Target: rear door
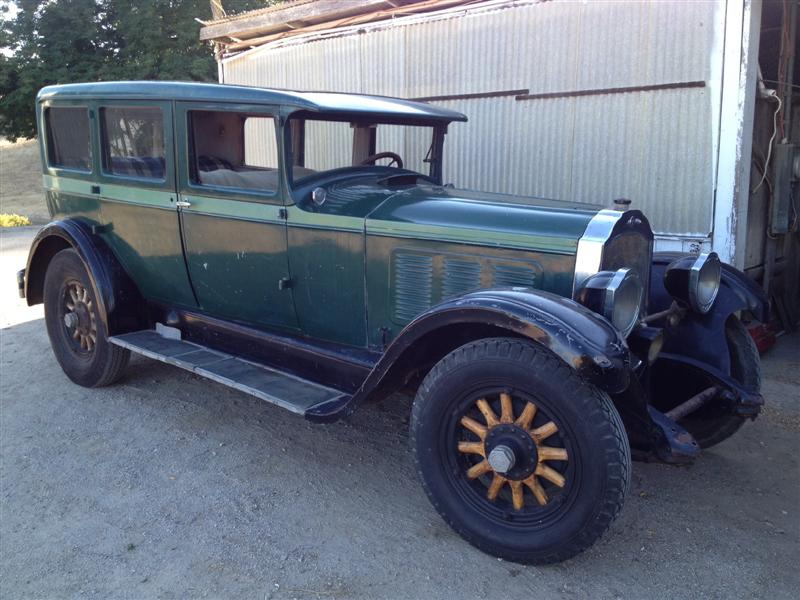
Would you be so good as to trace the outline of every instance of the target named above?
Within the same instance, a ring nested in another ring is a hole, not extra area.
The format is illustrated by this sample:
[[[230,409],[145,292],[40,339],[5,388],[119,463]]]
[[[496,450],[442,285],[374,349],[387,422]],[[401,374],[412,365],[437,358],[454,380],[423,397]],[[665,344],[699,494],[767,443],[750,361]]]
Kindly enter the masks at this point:
[[[226,107],[222,104],[176,103],[176,114],[179,166],[179,202],[185,254],[191,281],[202,310],[212,315],[270,328],[296,329],[297,325],[289,277],[283,183],[280,176],[282,160],[279,148],[277,112],[269,107],[237,105]]]
[[[97,102],[94,106],[99,124],[100,174],[90,193],[100,199],[100,216],[104,226],[101,234],[134,280],[145,298],[171,305],[197,307],[188,277],[182,249],[177,208],[172,119],[172,103],[168,101],[116,100]]]

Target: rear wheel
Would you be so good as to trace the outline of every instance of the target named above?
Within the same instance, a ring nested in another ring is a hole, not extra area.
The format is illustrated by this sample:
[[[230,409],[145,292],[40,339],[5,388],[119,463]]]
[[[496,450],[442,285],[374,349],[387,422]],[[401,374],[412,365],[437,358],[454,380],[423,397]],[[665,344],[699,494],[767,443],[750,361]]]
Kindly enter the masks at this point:
[[[129,351],[109,343],[107,327],[98,310],[94,286],[82,261],[74,249],[66,249],[55,255],[48,266],[44,283],[44,304],[46,325],[52,348],[57,360],[65,373],[73,382],[86,387],[98,387],[111,384],[120,377],[129,359]]]
[[[412,409],[411,436],[417,469],[430,500],[449,525],[473,545],[493,555],[518,562],[542,564],[564,560],[586,549],[604,533],[622,506],[630,482],[630,452],[624,428],[609,397],[580,378],[570,367],[546,349],[526,340],[495,338],[472,342],[450,353],[433,368],[421,385]]]

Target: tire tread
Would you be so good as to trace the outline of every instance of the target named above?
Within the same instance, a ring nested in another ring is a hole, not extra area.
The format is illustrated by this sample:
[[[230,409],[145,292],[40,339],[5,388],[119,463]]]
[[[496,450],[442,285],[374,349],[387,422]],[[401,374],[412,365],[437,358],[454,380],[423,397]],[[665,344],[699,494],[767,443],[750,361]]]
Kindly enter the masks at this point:
[[[629,442],[621,419],[609,396],[598,388],[585,381],[569,366],[548,350],[529,341],[512,338],[489,338],[471,342],[453,351],[436,364],[422,382],[413,405],[410,424],[412,449],[418,447],[417,433],[423,405],[430,401],[431,387],[444,374],[484,357],[500,357],[549,373],[562,382],[570,397],[582,401],[587,420],[606,429],[605,434],[598,436],[598,442],[602,443],[610,475],[606,480],[598,510],[589,524],[574,537],[563,544],[556,550],[545,554],[525,555],[510,552],[482,539],[457,523],[444,511],[426,482],[418,454],[414,451],[415,467],[426,493],[437,511],[452,529],[473,545],[490,554],[517,562],[533,564],[546,564],[564,561],[584,551],[602,536],[619,514],[630,487],[631,475],[631,464]]]

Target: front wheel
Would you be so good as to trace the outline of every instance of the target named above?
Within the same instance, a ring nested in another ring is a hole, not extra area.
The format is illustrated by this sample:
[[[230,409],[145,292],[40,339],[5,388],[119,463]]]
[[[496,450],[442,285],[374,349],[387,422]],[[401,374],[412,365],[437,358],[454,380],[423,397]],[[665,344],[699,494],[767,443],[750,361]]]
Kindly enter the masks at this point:
[[[727,320],[725,332],[730,356],[731,376],[751,392],[760,392],[761,384],[760,357],[754,341],[741,321],[734,315]],[[701,448],[705,449],[716,445],[727,439],[737,432],[745,422],[746,418],[728,412],[713,404],[702,408],[679,421],[696,439]]]
[[[44,285],[44,304],[46,325],[52,348],[57,360],[65,373],[73,382],[86,387],[98,387],[111,384],[120,377],[129,359],[129,351],[109,343],[107,326],[99,313],[95,291],[91,278],[78,254],[71,248],[59,252],[53,257],[46,271]]]
[[[544,348],[526,340],[497,338],[474,341],[448,354],[428,374],[419,389],[412,410],[411,437],[417,470],[429,499],[448,524],[465,539],[487,553],[517,562],[540,564],[564,561],[589,547],[605,532],[620,510],[629,487],[631,463],[628,441],[620,418],[608,395],[581,379],[568,365]]]

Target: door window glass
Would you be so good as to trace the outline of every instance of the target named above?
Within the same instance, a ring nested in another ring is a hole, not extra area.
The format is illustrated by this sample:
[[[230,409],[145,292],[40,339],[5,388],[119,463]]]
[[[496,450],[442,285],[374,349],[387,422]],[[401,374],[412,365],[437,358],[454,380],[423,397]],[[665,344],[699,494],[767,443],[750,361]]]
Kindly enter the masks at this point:
[[[270,193],[275,193],[279,188],[278,149],[274,117],[224,111],[189,111],[193,142],[192,153],[193,158],[192,181],[196,184],[219,187],[233,188]]]
[[[163,180],[165,175],[165,149],[163,116],[162,109],[155,107],[109,107],[101,110],[102,120],[102,139],[105,171],[111,174],[149,178]]]
[[[91,149],[88,110],[84,107],[53,107],[46,109],[45,116],[47,135],[48,166],[79,170],[87,172],[91,171]]]

